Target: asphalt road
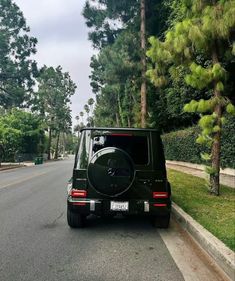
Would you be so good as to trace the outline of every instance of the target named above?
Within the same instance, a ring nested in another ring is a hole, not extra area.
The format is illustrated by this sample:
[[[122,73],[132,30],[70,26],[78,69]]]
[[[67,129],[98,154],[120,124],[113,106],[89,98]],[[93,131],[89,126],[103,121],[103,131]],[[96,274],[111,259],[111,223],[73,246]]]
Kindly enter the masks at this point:
[[[132,281],[144,280],[165,281],[170,280],[179,281],[184,279],[168,251],[157,230],[151,227],[148,221],[141,219],[127,219],[119,218],[112,220],[105,220],[92,218],[88,219],[88,228],[75,230],[68,228],[66,220],[66,184],[71,175],[72,167],[72,160],[67,160],[42,165],[5,171],[0,172],[0,281],[42,280],[47,281],[58,280],[77,280],[100,281],[113,280]]]
[[[146,219],[134,218],[101,219],[92,217],[88,219],[88,226],[83,229],[70,229],[67,224],[66,217],[66,184],[72,173],[73,159],[64,161],[52,162],[41,165],[4,171],[0,171],[0,281],[68,281],[107,281],[153,281],[179,281],[183,280],[190,281],[219,281],[223,280],[212,262],[208,260],[194,242],[184,234],[172,220],[169,230],[155,230]]]

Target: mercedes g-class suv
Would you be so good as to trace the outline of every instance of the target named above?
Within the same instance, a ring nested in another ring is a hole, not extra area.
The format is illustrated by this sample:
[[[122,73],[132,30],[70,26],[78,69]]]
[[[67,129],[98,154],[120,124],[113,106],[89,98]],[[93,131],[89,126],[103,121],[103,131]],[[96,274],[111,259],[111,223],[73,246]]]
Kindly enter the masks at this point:
[[[113,216],[119,213],[140,215],[144,214],[150,217],[156,227],[167,228],[169,224],[171,208],[171,189],[166,174],[165,160],[161,138],[157,130],[149,129],[112,128],[85,128],[81,130],[79,147],[76,155],[72,178],[68,186],[67,209],[67,217],[68,225],[74,228],[84,226],[86,218],[89,214],[94,214],[100,216]]]

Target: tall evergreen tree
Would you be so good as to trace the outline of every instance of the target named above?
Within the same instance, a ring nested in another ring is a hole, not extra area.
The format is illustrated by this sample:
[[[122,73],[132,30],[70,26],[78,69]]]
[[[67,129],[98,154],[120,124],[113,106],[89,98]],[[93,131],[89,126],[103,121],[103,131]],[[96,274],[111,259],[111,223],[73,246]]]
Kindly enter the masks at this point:
[[[146,85],[146,53],[146,14],[145,16],[146,12],[145,0],[141,0],[140,3],[140,7],[141,13],[140,11],[141,25],[140,31],[141,37],[141,52],[142,50],[141,59],[141,63],[142,67],[141,76],[142,79],[141,84],[141,91],[140,95],[141,99],[141,127],[144,128],[146,127],[147,104],[147,95],[146,90],[147,92]]]
[[[65,72],[66,73],[62,72],[62,68],[59,66],[55,69],[52,67],[48,67],[44,66],[40,71],[40,75],[38,79],[39,85],[38,91],[35,96],[33,109],[39,112],[42,117],[43,117],[48,128],[49,135],[48,146],[48,160],[51,156],[51,145],[53,134],[55,134],[58,144],[61,131],[62,132],[67,132],[71,126],[71,111],[69,107],[70,98],[75,92],[76,86],[70,77],[69,73]],[[57,149],[56,150],[56,156],[58,156]],[[56,146],[58,148],[57,143]]]
[[[208,90],[210,95],[200,100],[193,100],[183,108],[187,112],[197,112],[201,114],[199,124],[202,129],[202,134],[198,137],[197,142],[203,144],[211,148],[211,154],[206,153],[201,156],[212,164],[206,168],[210,176],[210,192],[219,196],[220,149],[221,151],[221,131],[224,120],[223,116],[225,111],[233,114],[235,111],[235,107],[228,99],[229,95],[228,80],[229,72],[226,68],[234,58],[234,50],[235,46],[233,42],[234,38],[235,22],[235,0],[229,0],[228,1],[204,0],[186,1],[182,0],[181,10],[184,17],[179,21],[174,23],[172,27],[166,34],[165,40],[162,42],[155,38],[151,38],[150,42],[152,46],[148,53],[148,55],[155,64],[155,68],[148,71],[154,84],[158,86],[167,84],[166,76],[166,70],[172,76],[177,75],[179,68],[185,67],[189,71],[185,76],[185,82],[192,87],[201,90]]]
[[[32,88],[35,83],[34,77],[37,75],[37,69],[36,62],[30,58],[32,54],[36,53],[36,47],[37,39],[28,35],[30,30],[26,23],[25,18],[17,5],[10,0],[0,0],[0,106],[6,108],[10,108],[14,106],[25,106],[31,97]]]
[[[146,117],[152,115],[151,112],[147,112],[147,103],[152,100],[153,88],[146,79],[145,74],[146,70],[145,37],[162,33],[165,29],[167,25],[163,18],[168,16],[162,0],[155,0],[143,1],[138,0],[124,1],[119,1],[109,0],[103,1],[97,0],[95,1],[87,1],[84,9],[84,13],[88,27],[91,29],[90,36],[94,46],[100,50],[99,55],[92,58],[91,67],[93,69],[91,77],[91,84],[93,91],[97,96],[96,110],[95,109],[96,121],[101,113],[107,116],[111,104],[107,108],[105,114],[105,107],[97,101],[115,102],[115,117],[115,126],[142,126],[149,125]],[[112,40],[107,40],[108,36],[106,32],[112,33]],[[142,36],[140,36],[140,26],[142,26]],[[146,93],[147,89],[151,91],[147,97]],[[103,91],[101,99],[97,97]],[[111,95],[109,99],[103,95]],[[150,111],[154,106],[149,106]],[[141,22],[141,10],[143,11]],[[99,124],[105,118],[101,118]],[[110,118],[110,124],[114,125]],[[141,3],[144,9],[141,9]],[[102,110],[98,109],[102,106]]]

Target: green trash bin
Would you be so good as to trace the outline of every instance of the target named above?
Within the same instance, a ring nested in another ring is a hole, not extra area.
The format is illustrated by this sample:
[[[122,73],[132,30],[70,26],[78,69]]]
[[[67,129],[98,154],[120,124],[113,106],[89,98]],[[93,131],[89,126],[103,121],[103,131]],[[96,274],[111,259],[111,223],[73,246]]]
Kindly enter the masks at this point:
[[[43,157],[42,156],[37,158],[39,158],[39,164],[43,164]]]
[[[38,165],[39,163],[39,157],[36,157],[34,161],[35,165]]]
[[[35,158],[35,163],[34,161],[35,165],[43,164],[43,157],[39,156]]]

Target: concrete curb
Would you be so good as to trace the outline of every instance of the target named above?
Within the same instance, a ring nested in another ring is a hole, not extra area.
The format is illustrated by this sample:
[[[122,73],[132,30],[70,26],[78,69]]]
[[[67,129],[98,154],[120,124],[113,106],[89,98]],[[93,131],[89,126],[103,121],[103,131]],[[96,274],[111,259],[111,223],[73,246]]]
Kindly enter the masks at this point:
[[[1,165],[0,170],[0,172],[3,171],[15,169],[21,168],[34,166],[35,164],[32,162],[23,162],[19,164],[12,164],[14,163],[7,165],[5,164]]]
[[[0,171],[4,171],[14,169],[16,169],[21,168],[26,166],[22,165],[16,165],[14,166],[13,164],[12,166],[8,166],[6,167],[2,166],[0,167]]]
[[[231,250],[222,242],[208,231],[202,226],[198,223],[190,216],[186,213],[178,206],[174,202],[172,205],[172,214],[184,229],[188,231],[190,234],[199,244],[213,259],[233,281],[235,280],[235,253]]]

